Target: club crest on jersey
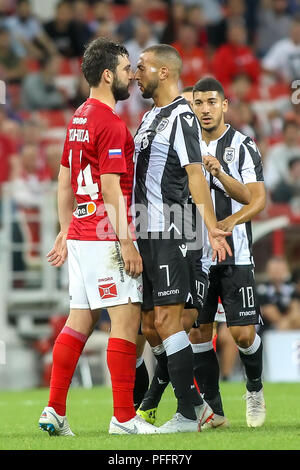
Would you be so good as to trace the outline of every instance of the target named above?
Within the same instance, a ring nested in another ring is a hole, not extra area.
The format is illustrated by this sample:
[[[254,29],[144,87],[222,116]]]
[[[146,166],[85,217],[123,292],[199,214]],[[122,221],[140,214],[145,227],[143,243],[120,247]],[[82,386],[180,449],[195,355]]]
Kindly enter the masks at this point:
[[[224,153],[223,158],[224,162],[228,164],[233,162],[235,157],[235,149],[232,147],[226,147]]]
[[[169,122],[168,119],[164,118],[163,118],[156,128],[156,132],[162,132],[167,126]]]

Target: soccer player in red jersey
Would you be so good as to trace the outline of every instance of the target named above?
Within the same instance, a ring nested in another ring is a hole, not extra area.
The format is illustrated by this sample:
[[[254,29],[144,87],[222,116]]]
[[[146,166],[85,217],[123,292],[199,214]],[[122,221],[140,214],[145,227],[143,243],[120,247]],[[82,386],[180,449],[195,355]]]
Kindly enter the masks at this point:
[[[136,341],[140,320],[140,306],[142,299],[142,260],[136,246],[129,211],[131,203],[133,180],[133,140],[125,124],[114,110],[116,102],[129,98],[128,88],[133,77],[127,50],[122,46],[103,38],[96,38],[87,48],[83,56],[82,71],[90,87],[90,96],[75,112],[68,126],[58,181],[58,210],[60,229],[53,248],[48,255],[48,260],[53,266],[60,267],[68,257],[70,305],[70,314],[64,327],[56,340],[53,351],[53,363],[48,406],[43,410],[39,421],[40,427],[50,434],[63,435],[73,435],[66,417],[66,401],[70,383],[83,348],[98,319],[102,308],[107,308],[111,321],[111,331],[107,349],[107,361],[111,376],[114,412],[109,428],[110,434],[155,433],[157,429],[136,415],[133,400],[133,394],[136,366]],[[77,206],[73,212],[75,198]]]

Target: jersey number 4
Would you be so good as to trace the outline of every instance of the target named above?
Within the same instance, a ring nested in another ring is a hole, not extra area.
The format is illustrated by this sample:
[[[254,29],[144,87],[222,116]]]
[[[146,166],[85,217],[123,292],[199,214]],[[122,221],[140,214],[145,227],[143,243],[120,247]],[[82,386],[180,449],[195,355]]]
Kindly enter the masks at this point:
[[[80,169],[77,179],[77,189],[76,194],[81,195],[89,195],[92,200],[96,200],[98,198],[99,188],[98,183],[94,183],[92,178],[91,167],[89,163],[84,169],[85,170]],[[71,168],[72,154],[72,150],[70,150],[69,157],[70,166]],[[80,152],[80,164],[82,159],[82,149]]]

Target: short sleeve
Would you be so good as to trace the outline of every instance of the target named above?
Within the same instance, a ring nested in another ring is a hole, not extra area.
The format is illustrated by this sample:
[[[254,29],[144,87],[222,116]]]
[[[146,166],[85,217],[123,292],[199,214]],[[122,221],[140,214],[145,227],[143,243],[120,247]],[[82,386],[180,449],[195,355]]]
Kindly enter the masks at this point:
[[[178,115],[177,119],[177,123],[173,146],[174,149],[177,153],[182,167],[194,163],[202,163],[202,160],[200,144],[200,128],[198,123],[197,118],[191,111],[187,111]]]
[[[68,137],[65,140],[61,161],[61,165],[65,167],[70,168],[70,151]]]
[[[110,173],[122,174],[127,172],[125,149],[127,140],[127,135],[125,126],[121,121],[117,120],[103,127],[96,139],[96,145],[99,161],[99,169],[100,175]]]
[[[264,182],[262,159],[260,153],[256,145],[252,139],[248,138],[242,143],[240,150],[240,154],[239,171],[241,175],[244,184],[256,182]]]

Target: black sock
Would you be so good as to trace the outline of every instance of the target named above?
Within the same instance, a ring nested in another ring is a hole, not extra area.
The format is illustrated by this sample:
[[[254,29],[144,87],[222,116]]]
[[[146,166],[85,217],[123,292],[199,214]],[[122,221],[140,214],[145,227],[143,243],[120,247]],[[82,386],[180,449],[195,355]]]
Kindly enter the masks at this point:
[[[168,356],[168,368],[170,380],[171,381],[178,404],[177,411],[185,417],[194,420],[196,419],[195,409],[195,405],[201,404],[202,400],[198,393],[194,384],[193,363],[193,353],[190,345]]]
[[[261,340],[258,348],[254,353],[250,353],[246,354],[239,349],[239,354],[242,362],[244,366],[247,379],[246,387],[249,392],[253,392],[253,391],[257,392],[261,390],[263,385],[262,386],[262,382],[261,375],[262,377],[263,359],[263,346]],[[258,341],[259,341],[260,339],[257,334]]]
[[[143,411],[157,407],[161,399],[162,394],[169,383],[168,360],[165,352],[155,356],[157,363],[152,381],[150,386],[145,395],[140,408]]]
[[[144,359],[141,364],[136,368],[136,374],[133,394],[134,400],[134,405],[136,410],[138,409],[148,389],[149,385],[149,377],[147,368],[145,364],[145,363]]]
[[[224,416],[224,414],[221,397],[219,389],[219,375],[220,373],[218,359],[213,348],[207,351],[194,353],[194,373],[197,384],[204,399],[211,407],[216,414]]]

